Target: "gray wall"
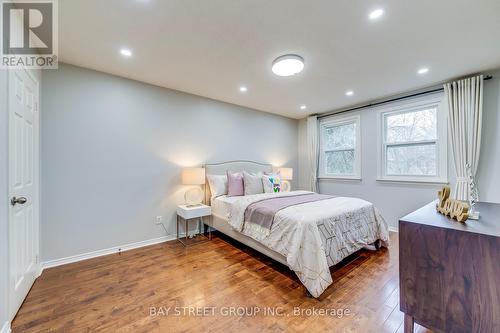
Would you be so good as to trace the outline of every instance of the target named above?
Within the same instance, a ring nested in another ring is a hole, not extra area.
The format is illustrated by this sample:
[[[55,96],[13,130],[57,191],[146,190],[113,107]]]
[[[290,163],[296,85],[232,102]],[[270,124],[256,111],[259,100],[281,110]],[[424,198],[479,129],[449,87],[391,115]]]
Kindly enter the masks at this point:
[[[183,194],[187,187],[179,184],[182,166],[196,166],[204,163],[240,159],[248,159],[297,168],[297,121],[290,119],[154,86],[60,63],[59,70],[44,71],[42,90],[43,101],[42,156],[42,260],[46,261],[164,236],[164,229],[153,223],[155,216],[162,215],[169,234],[175,234],[175,206],[183,202]]]
[[[500,110],[500,69],[492,74],[494,77],[485,84],[484,93],[484,116],[483,121],[482,144],[478,174],[478,184],[480,199],[481,201],[500,202]]]
[[[370,109],[365,109],[359,112],[361,116],[362,142],[362,181],[320,179],[320,192],[334,195],[359,197],[372,202],[381,212],[391,227],[396,228],[399,218],[429,202],[436,198],[436,192],[440,189],[441,185],[407,183],[396,183],[376,181],[377,175],[377,113]],[[482,141],[482,148],[478,173],[478,184],[481,201],[500,202],[500,174],[497,170],[500,166],[500,71],[495,71],[492,80],[486,81],[484,93],[484,111]],[[299,156],[304,156],[306,131],[306,122],[303,118],[299,123]],[[455,173],[451,155],[451,149],[448,148],[449,161],[448,178],[451,184],[455,184]],[[303,182],[307,175],[301,173],[299,187],[305,187]],[[304,160],[299,160],[299,169],[304,170],[303,164]]]

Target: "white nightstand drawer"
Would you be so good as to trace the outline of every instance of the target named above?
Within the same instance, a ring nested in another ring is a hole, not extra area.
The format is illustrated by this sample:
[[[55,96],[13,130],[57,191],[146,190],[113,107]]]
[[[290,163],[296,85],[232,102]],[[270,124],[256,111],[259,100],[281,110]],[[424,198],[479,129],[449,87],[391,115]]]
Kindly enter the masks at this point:
[[[177,214],[183,218],[186,219],[191,219],[211,215],[211,207],[206,205],[202,205],[194,206],[190,207],[185,205],[179,205],[177,209]]]

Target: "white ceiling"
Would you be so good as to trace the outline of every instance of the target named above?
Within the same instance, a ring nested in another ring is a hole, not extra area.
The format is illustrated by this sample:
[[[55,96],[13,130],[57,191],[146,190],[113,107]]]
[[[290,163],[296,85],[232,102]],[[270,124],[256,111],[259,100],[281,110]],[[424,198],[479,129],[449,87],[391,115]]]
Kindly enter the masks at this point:
[[[59,4],[59,40],[61,61],[173,89],[295,118],[300,118],[309,114],[333,110],[373,99],[422,87],[467,74],[500,67],[500,0],[381,0],[377,1],[361,0],[133,0],[61,0]],[[275,57],[289,53],[300,54],[305,60],[305,71],[293,77],[277,77],[271,71],[271,63]],[[367,16],[375,8],[384,8],[386,14],[377,21],[370,21]],[[121,47],[131,48],[133,56],[127,60],[118,53]],[[426,66],[431,70],[425,75],[417,75],[417,69]],[[239,85],[248,86],[248,92],[240,93]],[[351,89],[356,93],[351,98],[344,95]],[[299,110],[302,104],[308,105],[306,110]]]

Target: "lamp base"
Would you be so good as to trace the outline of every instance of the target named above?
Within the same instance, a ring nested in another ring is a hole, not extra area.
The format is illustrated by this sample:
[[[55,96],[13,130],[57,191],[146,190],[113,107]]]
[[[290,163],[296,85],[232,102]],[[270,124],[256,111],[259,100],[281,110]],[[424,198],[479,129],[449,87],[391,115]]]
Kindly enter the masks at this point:
[[[291,186],[290,182],[286,180],[282,180],[282,192],[290,192],[291,190]]]
[[[196,187],[190,189],[186,191],[184,196],[185,202],[187,207],[197,206],[201,205],[203,200],[203,194],[202,190],[198,187]]]
[[[474,212],[469,212],[469,214],[468,219],[473,220],[479,220],[480,216],[480,212],[476,211],[472,211]]]

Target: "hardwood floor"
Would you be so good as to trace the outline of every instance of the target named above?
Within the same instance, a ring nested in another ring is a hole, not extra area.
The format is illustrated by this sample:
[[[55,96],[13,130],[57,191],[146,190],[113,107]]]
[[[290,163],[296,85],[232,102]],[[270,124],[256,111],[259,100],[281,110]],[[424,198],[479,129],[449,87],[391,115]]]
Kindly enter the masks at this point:
[[[12,332],[304,332],[403,332],[403,314],[399,311],[398,266],[398,253],[397,234],[391,233],[391,247],[376,252],[364,250],[348,258],[331,270],[334,282],[319,299],[308,298],[295,274],[286,267],[228,238],[217,236],[210,242],[186,248],[176,241],[160,244],[45,270],[33,287],[12,324]],[[417,326],[416,333],[431,332]],[[327,314],[318,313],[321,309],[331,311]],[[197,314],[193,311],[206,311]]]

